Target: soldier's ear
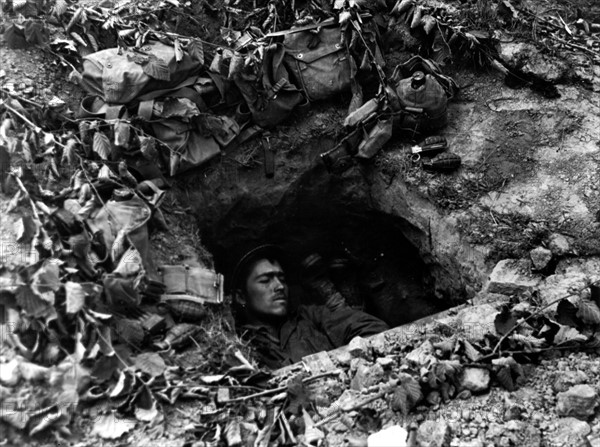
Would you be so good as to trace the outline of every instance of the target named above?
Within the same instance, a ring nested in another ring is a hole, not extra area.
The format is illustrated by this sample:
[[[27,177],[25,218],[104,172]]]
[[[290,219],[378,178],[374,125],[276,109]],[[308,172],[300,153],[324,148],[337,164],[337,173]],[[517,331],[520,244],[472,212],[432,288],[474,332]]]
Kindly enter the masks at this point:
[[[245,308],[247,304],[247,299],[244,293],[240,289],[236,289],[234,292],[234,299],[235,301],[240,307]]]

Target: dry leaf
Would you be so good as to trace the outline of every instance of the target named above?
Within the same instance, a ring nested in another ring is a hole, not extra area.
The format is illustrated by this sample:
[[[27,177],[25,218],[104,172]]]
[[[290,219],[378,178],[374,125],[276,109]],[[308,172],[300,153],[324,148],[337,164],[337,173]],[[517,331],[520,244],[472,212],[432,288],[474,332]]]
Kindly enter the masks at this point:
[[[59,277],[59,268],[57,263],[46,260],[38,270],[32,275],[31,282],[31,290],[43,299],[51,304],[54,304],[54,292],[60,288],[61,284]]]
[[[72,17],[71,19],[65,28],[65,32],[68,33],[73,26],[79,22],[82,16],[84,11],[84,7],[79,7],[75,12]]]
[[[415,2],[414,0],[398,0],[394,7],[392,8],[391,13],[392,14],[400,15],[404,12],[409,10],[410,8],[414,6]]]
[[[0,420],[1,420],[18,429],[23,430],[27,425],[29,421],[29,409],[23,409],[18,400],[14,399],[10,399],[4,400],[3,398],[2,405],[2,410],[0,413]]]
[[[410,26],[411,29],[414,29],[418,27],[421,23],[422,22],[423,8],[423,7],[419,5],[415,7],[413,15]]]
[[[85,304],[85,292],[82,286],[78,283],[70,281],[65,282],[66,306],[66,311],[71,314],[79,312],[83,308]]]
[[[65,161],[72,166],[76,161],[76,151],[77,141],[75,138],[71,138],[66,142],[61,159],[61,164],[65,164]]]
[[[156,161],[158,157],[158,152],[156,146],[155,139],[151,137],[139,136],[140,144],[140,150],[143,156],[148,160],[152,161]]]
[[[188,52],[193,59],[198,61],[202,65],[204,65],[204,52],[203,45],[202,41],[198,40],[192,40],[187,48]]]
[[[25,38],[24,31],[23,27],[18,25],[14,23],[9,23],[4,32],[4,38],[6,43],[9,48],[16,49],[23,49],[28,47],[28,44]]]
[[[112,345],[112,339],[111,330],[110,326],[106,325],[102,325],[98,328],[100,337],[99,336],[98,344],[102,353],[106,356],[110,356],[114,355],[114,349]]]
[[[434,30],[437,24],[437,20],[432,16],[430,15],[426,15],[422,17],[421,22],[426,33],[428,35]]]
[[[35,45],[41,45],[45,44],[48,40],[47,34],[43,24],[43,22],[29,20],[25,22],[24,31],[25,38],[28,43]]]
[[[175,58],[176,62],[180,62],[182,60],[183,56],[183,50],[181,44],[181,43],[177,37],[174,41],[174,48]]]
[[[159,413],[157,408],[157,404],[156,400],[149,389],[145,386],[143,386],[137,395],[134,400],[135,411],[135,415],[136,419],[141,421],[148,422],[152,421],[157,417]]]
[[[49,368],[44,367],[27,361],[23,361],[19,363],[19,368],[22,378],[28,381],[45,381],[49,376],[50,372]]]
[[[586,323],[594,325],[600,325],[600,309],[596,303],[588,299],[581,299],[577,304],[578,309],[577,316],[579,317]]]
[[[115,146],[118,146],[127,148],[129,147],[130,131],[130,125],[124,121],[118,120],[114,125],[114,142]]]
[[[99,51],[99,45],[97,40],[95,36],[89,33],[86,33],[86,37],[87,37],[91,44],[92,48],[95,52]]]
[[[160,59],[153,55],[152,54],[147,63],[143,64],[143,72],[154,79],[166,81],[170,81],[170,71],[168,66],[164,60]]]
[[[15,228],[14,228],[16,235],[16,240],[23,243],[27,244],[31,242],[37,231],[37,226],[35,222],[31,216],[22,216],[15,224]]]
[[[117,398],[123,396],[128,395],[132,392],[135,379],[132,372],[128,370],[122,370],[117,383],[111,391],[109,395],[110,398]]]
[[[109,414],[98,417],[98,418],[91,433],[93,435],[97,435],[104,439],[117,439],[134,428],[136,422],[133,420],[121,417],[114,411]]]
[[[157,353],[142,353],[137,356],[134,361],[135,367],[141,371],[153,377],[163,374],[166,369],[166,365],[164,361],[161,356]]]
[[[7,118],[3,120],[1,125],[0,126],[0,136],[3,140],[7,140],[8,136],[8,131],[12,128],[14,128],[14,124],[12,119],[8,118]]]
[[[107,160],[110,156],[111,152],[111,146],[110,142],[108,138],[103,132],[98,131],[94,134],[93,143],[93,149],[103,160]]]
[[[115,176],[107,165],[103,164],[98,173],[98,178],[100,179],[105,178],[103,179],[115,178]]]
[[[60,17],[67,11],[68,7],[66,0],[56,0],[54,5],[52,9],[52,14],[57,17]]]

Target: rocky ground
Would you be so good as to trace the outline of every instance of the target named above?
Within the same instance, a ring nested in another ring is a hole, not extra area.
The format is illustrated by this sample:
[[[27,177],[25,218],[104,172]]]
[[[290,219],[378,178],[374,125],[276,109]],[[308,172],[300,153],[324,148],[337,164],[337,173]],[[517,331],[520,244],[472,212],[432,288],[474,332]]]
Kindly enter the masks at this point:
[[[529,62],[531,72],[552,70],[561,98],[546,98],[528,88],[510,89],[495,71],[480,73],[461,66],[450,69],[464,89],[450,108],[449,126],[444,133],[454,151],[463,158],[463,169],[452,175],[428,174],[408,160],[406,143],[400,141],[387,147],[366,174],[372,198],[384,211],[398,205],[392,198],[409,193],[416,203],[403,204],[402,214],[415,226],[425,225],[418,216],[429,216],[429,241],[437,247],[429,254],[443,260],[458,256],[456,271],[467,277],[468,312],[452,312],[413,330],[403,327],[390,331],[383,348],[374,341],[367,347],[329,356],[334,366],[344,371],[334,380],[327,379],[320,385],[330,394],[323,407],[362,401],[393,375],[402,358],[429,336],[439,336],[439,327],[460,328],[463,336],[479,344],[487,331],[494,332],[494,318],[501,304],[511,298],[539,306],[578,292],[600,279],[599,243],[600,113],[598,64],[580,61],[566,49],[547,60]],[[320,424],[329,445],[363,445],[367,435],[396,424],[407,428],[415,421],[419,445],[464,447],[489,446],[600,446],[600,363],[597,350],[564,350],[555,350],[524,360],[524,372],[515,391],[504,390],[478,362],[459,376],[453,397],[432,393],[408,414],[391,410],[392,400],[384,398],[340,414]],[[288,189],[332,141],[345,111],[325,104],[272,134],[272,142],[277,149],[276,182],[266,184],[256,147],[242,148],[201,172],[177,180],[162,209],[170,231],[153,234],[152,242],[158,262],[214,265],[202,234],[215,234],[226,219],[241,219],[248,214],[236,214],[235,201],[253,191],[266,214],[281,202]],[[30,438],[1,421],[6,445],[150,445],[197,446],[209,444],[199,440],[205,415],[213,411],[211,399],[190,399],[164,406],[164,419],[150,428],[142,424],[115,442],[102,441],[90,431],[103,407],[83,407],[73,420],[73,438],[62,438],[48,432]],[[53,55],[34,49],[14,50],[0,43],[0,87],[42,105],[58,99],[75,111],[83,92],[68,79],[71,68],[62,66]],[[13,249],[19,215],[5,212],[12,197],[1,195],[2,256],[4,264],[22,265],[24,252]],[[200,348],[187,351],[170,366],[197,367],[206,351]],[[508,41],[500,52],[507,61],[526,56],[530,49]],[[576,3],[590,21],[600,22],[600,13],[594,1]],[[3,350],[3,374],[13,354]],[[36,393],[26,384],[17,391],[24,395]],[[532,2],[542,11],[555,6],[541,2]],[[11,396],[15,389],[1,388],[1,396]],[[223,332],[230,330],[225,319]]]

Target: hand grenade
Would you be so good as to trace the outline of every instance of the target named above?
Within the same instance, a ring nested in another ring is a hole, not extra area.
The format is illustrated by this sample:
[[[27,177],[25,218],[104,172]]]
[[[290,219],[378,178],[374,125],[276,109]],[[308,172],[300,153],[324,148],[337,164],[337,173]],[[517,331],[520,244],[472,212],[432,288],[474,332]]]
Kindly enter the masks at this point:
[[[200,329],[200,326],[187,323],[182,323],[174,326],[169,330],[163,340],[154,344],[154,348],[161,350],[172,348],[179,348],[188,344],[193,336],[197,334]]]
[[[455,170],[459,168],[461,164],[461,158],[456,154],[450,152],[446,152],[438,155],[430,160],[423,160],[423,168],[430,170],[444,172],[450,172]]]

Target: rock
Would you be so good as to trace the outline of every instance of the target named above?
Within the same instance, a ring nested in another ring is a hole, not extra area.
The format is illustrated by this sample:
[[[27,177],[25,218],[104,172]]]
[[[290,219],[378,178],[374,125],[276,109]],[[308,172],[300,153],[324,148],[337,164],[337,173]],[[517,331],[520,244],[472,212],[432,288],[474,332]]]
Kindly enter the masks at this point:
[[[499,262],[494,268],[491,274],[486,289],[487,292],[508,295],[524,292],[533,292],[540,282],[542,278],[538,275],[531,274],[531,262],[527,260],[522,260],[506,259]]]
[[[576,446],[585,441],[586,436],[590,433],[591,429],[588,423],[572,417],[567,417],[558,419],[557,428],[547,436],[555,445]]]
[[[417,433],[417,445],[424,447],[448,447],[451,441],[452,431],[449,425],[445,420],[441,419],[442,420],[430,421],[432,420],[426,421],[419,426]]]
[[[589,443],[589,447],[600,447],[600,431],[598,432],[593,434],[587,437],[587,442]]]
[[[546,268],[552,259],[552,252],[544,247],[538,247],[530,251],[530,258],[532,262],[533,266],[535,270],[542,270]]]
[[[350,365],[352,359],[352,355],[348,351],[347,349],[335,349],[337,350],[330,351],[330,355],[331,355],[333,360],[339,364],[339,365],[346,366]]]
[[[549,236],[548,245],[550,249],[554,255],[561,256],[570,252],[571,248],[569,241],[566,237],[558,233],[554,233]]]
[[[573,416],[582,419],[586,419],[594,414],[595,408],[598,404],[598,397],[596,391],[590,385],[577,385],[572,387],[568,390],[557,395],[558,399],[556,410],[559,416]]]
[[[485,447],[484,442],[478,439],[473,439],[475,440],[466,441],[462,441],[457,444],[457,447]]]
[[[460,377],[459,382],[460,387],[468,390],[474,393],[482,392],[486,391],[489,387],[490,383],[490,375],[489,370],[480,368],[466,367]]]
[[[553,388],[556,393],[567,391],[570,387],[588,382],[590,380],[588,376],[582,371],[565,371],[558,374],[553,384]]]
[[[485,434],[486,440],[491,441],[496,445],[538,447],[541,445],[541,433],[537,428],[530,424],[520,421],[514,421],[514,420],[502,425],[492,423]]]
[[[0,79],[4,78],[5,76],[6,78],[6,71],[4,69],[0,69]]]
[[[389,357],[378,357],[375,362],[384,368],[385,368],[389,367],[395,363],[395,361],[393,358]]]
[[[348,351],[353,357],[358,358],[371,359],[371,354],[368,340],[359,336],[353,338],[350,342],[348,346]]]
[[[393,345],[387,342],[385,333],[382,333],[375,335],[369,339],[369,344],[375,353],[379,355],[385,355],[389,353],[390,349]]]
[[[383,380],[384,375],[384,371],[381,365],[377,364],[371,365],[364,361],[362,361],[357,366],[356,372],[351,381],[351,389],[360,391],[376,384]]]
[[[457,314],[436,320],[438,324],[447,324],[453,327],[459,325],[460,329],[464,332],[465,336],[468,340],[481,340],[488,332],[495,333],[495,328],[494,321],[498,311],[496,305],[488,304],[479,304],[474,306],[470,306],[460,310]]]
[[[522,70],[524,73],[534,75],[551,82],[555,82],[563,78],[568,74],[569,66],[565,59],[542,54],[534,45],[528,43],[518,42],[504,42],[499,45],[499,56],[505,63],[514,68]]]
[[[557,274],[549,276],[540,284],[538,289],[540,297],[544,305],[548,304],[553,301],[571,294],[577,293],[587,285],[587,275],[581,272],[571,271],[563,274]],[[548,309],[554,312],[559,304],[555,304]]]

